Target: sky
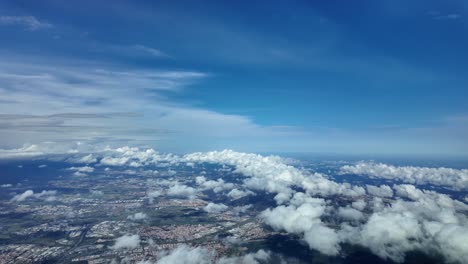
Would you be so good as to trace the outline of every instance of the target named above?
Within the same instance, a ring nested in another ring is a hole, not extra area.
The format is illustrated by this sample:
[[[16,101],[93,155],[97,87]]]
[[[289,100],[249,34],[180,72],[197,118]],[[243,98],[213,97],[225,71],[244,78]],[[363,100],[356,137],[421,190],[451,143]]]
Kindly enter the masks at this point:
[[[84,142],[94,144],[148,146],[164,151],[185,152],[230,149],[253,152],[293,152],[366,154],[468,156],[468,5],[465,0],[297,1],[41,1],[2,0],[0,6],[0,148],[9,149],[34,144],[56,148]]]

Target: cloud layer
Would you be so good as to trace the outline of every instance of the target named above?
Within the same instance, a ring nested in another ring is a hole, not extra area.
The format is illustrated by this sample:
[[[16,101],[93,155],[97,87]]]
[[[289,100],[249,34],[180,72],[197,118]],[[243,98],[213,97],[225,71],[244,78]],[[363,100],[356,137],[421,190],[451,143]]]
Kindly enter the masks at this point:
[[[183,155],[163,154],[151,149],[144,149],[133,147],[106,148],[98,152],[88,153],[74,152],[66,155],[73,164],[82,159],[84,165],[90,160],[96,162],[87,165],[73,166],[71,170],[77,172],[92,172],[94,166],[109,166],[128,169],[138,169],[139,173],[156,177],[162,173],[166,175],[177,175],[177,168],[182,165],[191,168],[207,163],[221,165],[219,170],[228,171],[238,176],[235,183],[225,178],[209,179],[204,176],[194,177],[191,182],[182,182],[171,178],[158,183],[164,188],[154,189],[151,184],[145,197],[152,201],[162,195],[192,199],[203,199],[205,192],[211,192],[229,199],[236,199],[250,195],[269,193],[276,204],[260,213],[259,219],[276,230],[298,235],[312,249],[327,255],[335,256],[340,254],[344,243],[360,245],[365,247],[378,256],[398,262],[404,261],[407,252],[416,250],[432,254],[440,254],[449,262],[463,262],[468,256],[468,206],[465,201],[457,200],[445,194],[421,189],[412,184],[357,185],[335,182],[327,174],[311,172],[294,166],[286,159],[276,156],[266,156],[229,150],[206,152],[199,152]],[[429,183],[447,185],[451,182],[463,182],[465,170],[458,170],[445,168],[395,167],[383,164],[369,165],[360,162],[357,166],[341,166],[341,173],[357,173],[365,175],[384,175],[386,179],[395,179],[394,175],[403,174],[398,179],[415,183]],[[177,256],[207,256],[213,254],[202,249],[182,248],[173,252]],[[204,208],[207,213],[217,214],[231,209],[227,204],[208,202]],[[114,248],[132,247],[140,241],[134,236],[125,236],[116,241]],[[32,197],[45,197],[46,193],[35,194],[31,190],[13,197],[12,201],[19,202]],[[233,212],[244,212],[251,207],[247,204],[231,208]],[[129,220],[141,220],[145,218],[143,213],[129,216]],[[146,169],[155,166],[165,168],[165,172],[159,171],[155,173],[154,169]],[[173,258],[171,252],[161,260]]]
[[[407,183],[419,185],[427,185],[425,184],[447,187],[457,190],[468,190],[468,169],[437,168],[419,167],[408,166],[400,167],[379,163],[360,162],[354,165],[346,165],[341,168],[341,174],[351,174],[362,175],[374,178],[380,178],[390,180],[397,180]]]

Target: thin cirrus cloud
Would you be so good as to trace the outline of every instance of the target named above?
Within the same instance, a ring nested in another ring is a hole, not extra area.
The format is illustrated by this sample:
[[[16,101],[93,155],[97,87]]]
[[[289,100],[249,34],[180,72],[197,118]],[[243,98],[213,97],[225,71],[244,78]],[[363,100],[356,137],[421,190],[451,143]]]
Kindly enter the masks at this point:
[[[38,30],[43,29],[51,28],[53,25],[47,22],[41,21],[35,17],[33,16],[11,16],[3,15],[5,16],[0,16],[0,25],[7,26],[21,26],[29,30],[34,31]]]
[[[171,99],[171,95],[183,93],[188,86],[210,77],[209,73],[197,71],[169,70],[147,70],[114,68],[104,64],[95,65],[91,63],[74,67],[41,62],[28,63],[0,63],[0,96],[3,102],[0,106],[0,135],[15,148],[27,142],[36,144],[44,141],[89,140],[102,138],[157,141],[170,135],[201,136],[225,137],[274,135],[283,133],[291,133],[291,128],[264,127],[256,124],[247,117],[239,115],[229,115],[202,108],[180,103]]]

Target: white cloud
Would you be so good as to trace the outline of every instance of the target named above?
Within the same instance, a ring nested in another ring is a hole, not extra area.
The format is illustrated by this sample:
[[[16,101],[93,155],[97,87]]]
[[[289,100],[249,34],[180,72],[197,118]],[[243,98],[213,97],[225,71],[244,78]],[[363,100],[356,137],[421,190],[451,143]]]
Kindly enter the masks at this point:
[[[170,187],[167,191],[167,195],[171,196],[180,197],[184,197],[192,199],[195,198],[196,194],[197,194],[197,190],[191,187],[177,183],[176,184]]]
[[[91,154],[90,154],[74,159],[70,160],[70,162],[81,163],[83,163],[88,164],[97,162],[97,159]]]
[[[227,193],[227,196],[232,199],[239,199],[246,196],[251,195],[255,195],[255,193],[251,191],[247,190],[246,191],[240,190],[236,188],[233,189]]]
[[[418,249],[420,246],[420,242],[423,238],[419,223],[415,215],[411,214],[410,212],[398,213],[389,213],[376,213],[371,216],[360,233],[360,243],[371,249],[376,254],[384,258],[390,258],[395,261],[399,262],[403,261],[405,252]]]
[[[90,173],[94,172],[94,168],[89,166],[84,166],[82,167],[70,167],[69,170],[71,170],[84,173]]]
[[[217,179],[216,181],[210,180],[205,180],[207,179],[203,176],[197,176],[196,179],[196,183],[204,190],[212,190],[216,193],[222,192],[222,191],[226,190],[230,190],[234,188],[234,184],[230,183],[226,183],[223,179]]]
[[[430,253],[435,251],[443,255],[450,262],[459,262],[468,256],[468,237],[462,235],[468,232],[468,220],[465,214],[468,210],[468,205],[452,199],[448,196],[431,191],[420,190],[411,185],[394,185],[396,195],[410,200],[397,199],[390,204],[384,205],[379,197],[374,198],[373,209],[374,211],[362,226],[351,227],[346,225],[339,231],[343,240],[367,247],[374,253],[383,258],[388,258],[401,263],[408,251],[418,250]],[[451,233],[457,229],[457,234]],[[452,237],[447,236],[450,232]]]
[[[105,158],[101,159],[100,163],[104,165],[111,166],[121,166],[126,164],[129,160],[129,158],[127,157],[116,158],[110,157],[103,157]]]
[[[154,199],[162,195],[163,194],[159,191],[157,190],[148,190],[146,196],[148,197],[149,201],[149,203],[153,203]]]
[[[337,214],[342,218],[349,220],[358,221],[363,219],[364,218],[364,214],[358,210],[348,207],[340,207]]]
[[[296,207],[295,205],[285,206],[279,206],[273,209],[266,209],[261,215],[267,224],[278,230],[286,230],[287,232],[304,235],[304,239],[312,249],[317,250],[326,255],[336,255],[339,251],[339,239],[334,230],[324,225],[320,218],[325,213],[325,201],[321,199],[316,199],[306,198],[306,202]],[[303,197],[300,197],[301,201],[303,201]]]
[[[90,190],[91,195],[96,196],[102,196],[104,193],[100,190]]]
[[[139,221],[143,220],[147,218],[147,215],[145,213],[139,212],[129,216],[126,218],[133,221]]]
[[[270,253],[266,251],[262,250],[258,250],[257,252],[251,253],[238,257],[223,257],[219,259],[216,263],[217,264],[257,264],[261,263],[259,261],[262,263],[267,263],[270,258]]]
[[[136,248],[140,246],[140,236],[138,235],[125,235],[116,239],[115,243],[111,248],[115,250],[124,249],[132,249]]]
[[[363,199],[358,199],[360,200],[353,201],[351,206],[356,209],[361,211],[365,208],[367,204]]]
[[[399,180],[408,183],[421,185],[428,184],[439,186],[444,186],[459,190],[468,189],[468,169],[439,168],[417,167],[408,166],[398,167],[381,163],[375,163],[361,162],[354,165],[346,165],[341,168],[341,174],[352,174],[368,176],[372,178],[380,178],[390,180]]]
[[[43,155],[44,153],[40,151],[37,145],[23,145],[23,147],[15,149],[0,149],[0,159],[7,159],[24,158],[28,158]]]
[[[310,174],[287,164],[284,160],[277,156],[269,156],[265,157],[260,155],[254,154],[236,152],[231,150],[224,150],[219,152],[217,151],[202,153],[199,152],[186,155],[181,159],[186,162],[204,162],[224,164],[228,165],[235,166],[235,173],[240,173],[249,178],[244,180],[246,187],[253,189],[263,190],[274,193],[293,194],[291,186],[298,186],[304,188],[308,193],[328,195],[339,194],[353,196],[361,195],[365,194],[365,190],[361,187],[352,186],[348,184],[339,184],[328,179],[324,175],[317,173]]]
[[[367,196],[364,188],[347,184],[339,184],[328,179],[322,174],[309,174],[286,164],[279,157],[264,157],[259,155],[226,151],[220,152],[194,153],[181,158],[188,162],[206,162],[223,164],[236,167],[234,171],[245,176],[244,187],[276,193],[275,199],[280,206],[268,209],[261,214],[263,221],[275,229],[301,235],[310,247],[328,255],[335,255],[339,253],[341,243],[346,242],[363,245],[382,258],[389,258],[395,261],[402,261],[408,251],[417,250],[428,252],[432,250],[440,253],[450,261],[463,260],[467,252],[463,236],[456,236],[457,243],[461,241],[461,245],[447,241],[448,235],[438,237],[438,230],[459,230],[462,235],[468,224],[467,217],[461,212],[468,212],[468,205],[452,199],[448,196],[431,191],[422,191],[411,185],[394,185],[392,189],[389,185],[367,186],[368,198],[359,198],[345,207],[339,207],[334,214],[345,220],[353,220],[353,226],[342,222],[339,229],[331,229],[321,219],[322,215],[332,213],[335,209],[326,205],[327,200],[312,198],[312,195],[332,196],[339,194],[357,198]],[[399,172],[405,172],[410,175],[417,174],[420,181],[424,180],[437,181],[435,176],[431,177],[431,173],[441,174],[446,173],[465,173],[457,170],[443,168],[435,169],[411,167],[405,168],[394,167],[390,169],[392,177]],[[293,185],[302,188],[306,193],[294,192]],[[370,216],[361,212],[365,207],[370,211]],[[404,201],[397,197],[403,197],[411,201]],[[390,198],[384,201],[381,197]],[[430,177],[424,178],[425,173]],[[354,168],[350,166],[344,169]]]
[[[263,263],[267,263],[270,257],[270,253],[263,250],[260,250],[256,252],[246,254],[242,256],[230,257],[222,257],[218,259],[216,257],[216,253],[206,248],[202,247],[189,247],[186,245],[182,245],[169,252],[163,252],[160,257],[156,264],[174,264],[178,263],[191,264],[259,264],[261,260]],[[144,263],[150,263],[149,261]]]
[[[178,247],[171,252],[164,255],[157,261],[157,264],[173,264],[177,263],[194,264],[209,264],[213,263],[214,253],[205,248],[200,247],[192,248],[185,246],[187,245],[183,245]]]
[[[223,212],[227,210],[228,210],[229,207],[223,204],[217,204],[209,202],[203,209],[203,210],[209,213],[214,213],[214,214]]]
[[[378,187],[376,186],[370,185],[366,185],[367,191],[370,194],[374,196],[383,197],[392,197],[393,195],[393,190],[387,185],[382,185]]]
[[[25,200],[30,197],[32,197],[34,196],[34,192],[32,190],[28,190],[24,192],[24,193],[16,195],[11,199],[11,201],[16,202],[20,202]]]
[[[42,198],[46,200],[47,201],[52,201],[56,199],[55,196],[57,193],[57,191],[53,190],[48,190],[50,191],[43,190],[42,192],[38,193],[34,193],[34,191],[32,190],[28,190],[24,192],[24,193],[16,195],[10,200],[13,202],[20,202],[24,201],[29,198]]]
[[[33,16],[0,16],[0,25],[18,25],[23,26],[30,30],[34,31],[35,30],[44,29],[52,27],[52,25],[46,22],[40,21],[36,18]]]
[[[449,261],[459,261],[465,259],[468,251],[466,240],[468,205],[461,201],[454,200],[450,196],[431,191],[419,189],[413,185],[404,184],[373,186],[369,185],[365,188],[348,184],[342,184],[335,182],[323,174],[311,173],[294,167],[281,158],[274,156],[264,156],[227,150],[219,152],[193,153],[181,157],[168,154],[161,154],[151,149],[123,147],[115,149],[107,148],[95,157],[128,158],[126,165],[136,161],[143,166],[157,164],[162,165],[169,171],[181,163],[200,163],[207,162],[221,164],[233,171],[240,182],[233,185],[226,183],[224,179],[208,180],[204,176],[197,177],[195,181],[199,188],[195,188],[169,180],[149,180],[147,197],[151,199],[165,193],[159,189],[153,193],[152,188],[163,188],[168,196],[174,196],[194,198],[200,190],[220,188],[219,192],[226,190],[225,194],[230,198],[240,197],[254,189],[273,193],[278,206],[266,210],[261,213],[261,219],[275,229],[299,235],[312,248],[330,256],[340,254],[340,243],[360,244],[379,256],[396,261],[403,261],[407,252],[414,250],[439,253]],[[210,203],[204,209],[212,214],[230,209],[233,213],[247,210],[249,206],[228,208],[227,205]],[[26,198],[36,195],[45,199],[45,195],[26,193]],[[337,204],[334,197],[347,196]],[[190,248],[185,249],[189,252],[194,250]],[[23,199],[19,194],[16,199]],[[429,177],[433,182],[435,176]]]
[[[189,148],[211,148],[210,142],[217,142],[206,138],[225,140],[235,137],[247,137],[246,141],[256,138],[274,137],[297,132],[295,128],[286,130],[276,126],[259,126],[246,116],[219,113],[191,105],[172,102],[170,94],[183,93],[186,87],[207,77],[207,73],[192,71],[183,71],[126,69],[83,62],[72,67],[59,60],[51,61],[51,58],[39,58],[33,61],[15,56],[4,56],[5,63],[0,63],[0,87],[0,97],[9,104],[0,104],[0,137],[14,147],[27,142],[38,144],[45,141],[68,142],[76,140],[89,143],[103,142],[103,137],[111,145],[121,144],[115,142],[145,142],[159,140],[160,146],[173,147],[169,142],[180,141],[185,150]],[[34,113],[34,115],[18,115],[18,113]],[[105,113],[128,113],[110,115]],[[51,102],[44,106],[44,101]]]

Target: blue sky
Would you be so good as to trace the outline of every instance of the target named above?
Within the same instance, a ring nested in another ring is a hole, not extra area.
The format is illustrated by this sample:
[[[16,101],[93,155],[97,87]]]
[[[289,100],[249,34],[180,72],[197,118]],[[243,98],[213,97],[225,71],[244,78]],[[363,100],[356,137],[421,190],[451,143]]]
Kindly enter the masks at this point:
[[[0,63],[0,145],[4,148],[47,142],[100,142],[152,146],[162,150],[183,152],[230,148],[237,150],[259,152],[314,152],[364,154],[401,154],[468,155],[468,33],[468,3],[464,1],[370,1],[21,1],[1,1],[0,6],[0,55],[3,59]]]

